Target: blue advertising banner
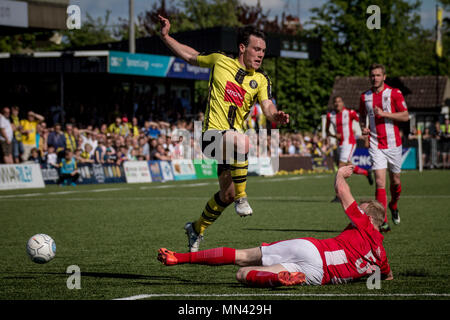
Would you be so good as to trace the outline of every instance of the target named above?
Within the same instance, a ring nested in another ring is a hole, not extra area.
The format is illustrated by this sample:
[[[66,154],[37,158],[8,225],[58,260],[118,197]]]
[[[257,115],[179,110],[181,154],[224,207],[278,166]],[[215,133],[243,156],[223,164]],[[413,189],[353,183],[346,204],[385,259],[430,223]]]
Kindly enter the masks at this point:
[[[367,148],[357,148],[354,153],[352,159],[352,163],[364,169],[371,169],[371,159]],[[402,148],[402,165],[401,169],[406,169],[404,170],[413,169],[417,169],[416,152],[416,148]]]
[[[170,181],[174,180],[174,176],[172,168],[170,161],[159,161],[161,172],[163,179],[163,181]]]
[[[122,166],[111,164],[79,164],[78,168],[80,176],[76,184],[92,184],[115,183],[122,183],[126,182],[124,171]],[[44,164],[41,168],[42,175],[44,180],[45,184],[56,184],[58,180],[59,176],[59,171],[55,168]]]
[[[170,67],[166,76],[170,78],[181,78],[186,79],[205,80],[209,80],[210,69],[191,65],[187,63],[183,60],[179,58],[175,58]]]
[[[109,61],[108,63],[109,73],[136,75],[144,76],[178,78],[185,79],[205,80],[209,80],[210,69],[197,66],[193,66],[187,63],[182,59],[170,56],[155,55],[149,54],[131,54],[126,52],[114,51],[109,51]]]
[[[371,160],[368,149],[366,148],[356,148],[352,158],[352,163],[355,165],[367,170],[372,168],[371,167]]]
[[[119,166],[114,164],[103,164],[104,175],[105,177],[105,182],[103,183],[119,183],[126,182],[123,166]]]
[[[159,77],[166,77],[169,67],[175,59],[174,57],[145,54],[131,54],[126,52],[110,51],[109,54],[109,72],[112,73],[148,76]]]
[[[403,148],[402,153],[402,165],[401,169],[411,169],[413,170],[417,169],[417,165],[416,148]]]
[[[154,160],[150,160],[152,161],[148,161],[149,169],[150,169],[151,177],[153,182],[161,182],[163,181],[163,177],[159,162],[161,161]]]

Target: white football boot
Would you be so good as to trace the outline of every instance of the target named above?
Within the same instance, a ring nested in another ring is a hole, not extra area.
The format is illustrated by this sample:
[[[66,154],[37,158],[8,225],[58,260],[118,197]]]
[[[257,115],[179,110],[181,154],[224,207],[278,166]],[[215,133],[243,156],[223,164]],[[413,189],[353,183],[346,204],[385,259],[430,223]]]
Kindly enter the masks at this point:
[[[184,229],[186,230],[186,234],[188,238],[188,243],[189,251],[192,252],[198,252],[199,248],[200,242],[203,241],[203,236],[198,234],[195,230],[192,222],[189,222],[185,224]]]
[[[235,208],[236,212],[239,216],[244,217],[252,215],[253,211],[248,202],[247,197],[244,197],[237,200],[235,200]]]

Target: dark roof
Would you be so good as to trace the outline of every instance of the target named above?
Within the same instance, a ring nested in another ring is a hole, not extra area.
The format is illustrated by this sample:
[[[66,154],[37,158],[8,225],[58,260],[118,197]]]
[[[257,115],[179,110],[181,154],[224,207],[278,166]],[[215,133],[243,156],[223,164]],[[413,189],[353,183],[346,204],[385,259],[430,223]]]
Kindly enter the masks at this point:
[[[197,50],[197,51],[206,53],[218,51],[234,55],[238,54],[236,29],[222,26],[182,32],[171,34],[176,40]],[[309,59],[314,60],[319,58],[321,54],[321,43],[319,39],[307,38],[299,38],[295,36],[269,33],[265,35],[267,45],[265,57],[280,57],[282,49],[282,42],[289,42],[300,41],[305,44],[309,55]],[[158,36],[149,36],[135,39],[135,49],[136,53],[142,53],[171,56],[173,54],[161,40]],[[129,44],[128,40],[72,48],[72,50],[111,50],[128,52],[129,48]]]
[[[402,91],[409,109],[422,109],[439,108],[445,105],[446,100],[450,98],[450,83],[447,76],[439,76],[438,82],[436,76],[412,76],[408,77],[387,78],[385,82],[389,85]],[[352,76],[350,77],[336,77],[334,85],[328,103],[328,108],[332,108],[333,101],[332,100],[335,95],[341,95],[346,106],[353,109],[358,109],[360,96],[364,92],[370,88],[369,77],[360,77]]]
[[[237,39],[236,30],[230,27],[215,27],[205,29],[182,32],[171,34],[174,38],[182,43],[192,47],[201,52],[215,52],[220,51],[232,54],[237,54],[237,47],[236,43]],[[163,55],[169,56],[173,54],[160,39],[159,36],[149,36],[135,39],[136,53],[143,53]],[[108,50],[123,51],[127,52],[129,48],[129,44],[128,40],[93,45],[73,48],[77,50]],[[280,38],[273,35],[267,35],[267,56],[279,56],[281,45]]]

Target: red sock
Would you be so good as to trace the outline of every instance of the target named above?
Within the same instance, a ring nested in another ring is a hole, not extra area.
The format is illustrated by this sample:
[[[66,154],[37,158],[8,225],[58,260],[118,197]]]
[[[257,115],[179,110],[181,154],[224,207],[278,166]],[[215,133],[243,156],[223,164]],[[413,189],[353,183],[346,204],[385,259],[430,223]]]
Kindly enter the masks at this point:
[[[214,265],[235,264],[235,249],[226,247],[221,247],[219,248],[209,249],[196,252],[182,253],[176,253],[174,254],[177,259],[179,264],[184,263],[201,264],[210,265]]]
[[[390,208],[394,209],[392,210],[397,210],[397,204],[400,197],[401,191],[401,184],[397,184],[399,185],[391,185],[390,188],[391,196],[391,200],[389,204]]]
[[[387,219],[386,209],[387,205],[387,199],[386,190],[384,189],[376,189],[376,195],[375,193],[376,200],[380,202],[383,206],[385,209],[385,218],[384,222],[385,222],[389,221]]]
[[[362,168],[355,165],[354,168],[353,173],[362,175],[367,176],[368,176],[368,171]]]
[[[278,274],[270,272],[253,270],[247,274],[246,278],[247,284],[251,286],[262,287],[273,287],[280,286],[281,284],[278,279]]]

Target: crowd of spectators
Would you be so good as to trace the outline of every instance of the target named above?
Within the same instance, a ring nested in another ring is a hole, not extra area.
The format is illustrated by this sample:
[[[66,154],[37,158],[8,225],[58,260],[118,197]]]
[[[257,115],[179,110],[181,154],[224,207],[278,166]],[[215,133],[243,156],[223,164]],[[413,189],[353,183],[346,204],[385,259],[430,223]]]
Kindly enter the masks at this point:
[[[200,112],[192,121],[180,120],[173,123],[162,121],[145,121],[141,125],[136,117],[129,119],[125,116],[116,116],[114,123],[104,123],[97,127],[90,125],[84,126],[71,123],[62,124],[58,123],[51,127],[48,127],[44,117],[32,111],[28,111],[26,119],[19,118],[19,107],[12,107],[13,113],[5,115],[10,121],[12,128],[13,136],[10,140],[12,148],[11,157],[6,163],[18,163],[29,161],[56,166],[64,156],[64,150],[71,150],[78,163],[113,163],[119,165],[124,161],[131,160],[167,160],[183,158],[183,149],[182,136],[172,141],[172,134],[177,130],[183,129],[191,132],[191,146],[194,147],[193,139],[194,121],[202,121],[204,117]],[[280,135],[280,144],[278,152],[281,156],[293,155],[304,156],[321,156],[328,155],[333,151],[328,139],[322,139],[316,134],[285,133]]]
[[[59,166],[66,150],[70,150],[77,163],[115,164],[120,165],[125,161],[134,160],[168,160],[184,158],[183,137],[172,138],[173,133],[182,129],[191,132],[190,147],[199,148],[193,141],[194,121],[203,121],[204,115],[200,112],[190,120],[181,119],[171,122],[150,120],[141,122],[135,117],[130,119],[123,115],[115,114],[114,121],[110,123],[102,123],[98,126],[80,124],[75,121],[64,123],[56,123],[50,127],[43,116],[32,111],[21,114],[18,106],[3,108],[0,117],[0,138],[2,158],[1,163],[19,163],[29,161],[55,167]],[[323,138],[321,134],[316,132],[288,132],[280,134],[278,154],[282,157],[287,156],[303,156],[322,157],[335,156],[336,146],[331,142],[329,137]],[[426,167],[433,167],[431,152],[432,139],[438,140],[438,160],[442,159],[442,166],[449,168],[449,125],[447,119],[444,125],[437,122],[434,128],[426,128],[423,133],[423,160]],[[417,138],[417,133],[413,130],[407,138],[410,142]],[[249,127],[253,127],[250,122],[262,122],[249,117]],[[194,150],[194,154],[201,153],[201,150]]]
[[[8,156],[2,158],[2,163],[13,163],[32,162],[54,166],[58,166],[66,150],[70,150],[78,163],[120,164],[124,161],[131,160],[169,160],[183,157],[181,139],[172,142],[172,133],[178,129],[193,131],[193,121],[178,120],[175,124],[162,121],[145,121],[141,126],[136,118],[129,119],[125,116],[116,116],[114,123],[105,123],[97,127],[90,125],[84,126],[72,123],[61,124],[56,122],[51,128],[47,124],[44,117],[32,111],[28,111],[26,119],[19,118],[19,107],[11,107],[13,111],[10,115],[10,108],[4,107],[2,114],[2,123],[9,123],[11,133],[2,145],[9,145],[11,150],[4,150]],[[197,116],[201,120],[202,114]]]
[[[316,133],[285,133],[280,136],[280,150],[279,152],[280,156],[304,156],[323,157],[332,156],[336,149],[336,146],[332,144],[329,137],[323,138],[320,134]]]
[[[430,169],[437,168],[450,169],[450,121],[448,117],[443,122],[437,121],[432,125],[425,126],[422,130],[421,134],[422,146],[422,163],[424,168],[428,168]],[[406,138],[406,143],[412,146],[417,146],[419,135],[419,130],[415,126]]]

